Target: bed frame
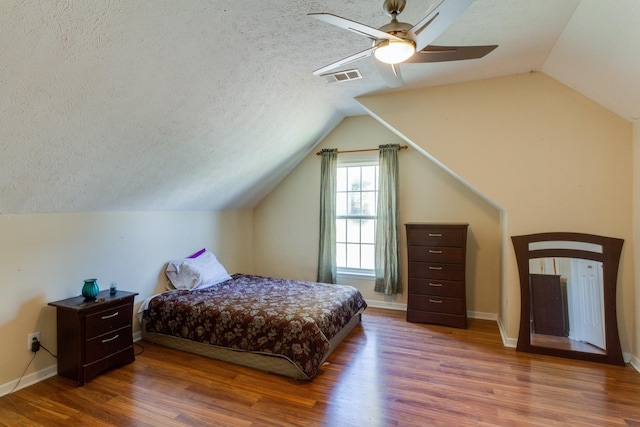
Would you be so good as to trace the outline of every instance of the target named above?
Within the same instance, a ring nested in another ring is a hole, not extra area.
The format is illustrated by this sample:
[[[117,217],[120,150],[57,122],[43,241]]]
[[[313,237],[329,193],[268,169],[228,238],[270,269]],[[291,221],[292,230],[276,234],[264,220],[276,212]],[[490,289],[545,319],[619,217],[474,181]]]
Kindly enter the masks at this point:
[[[310,380],[311,378],[303,372],[289,359],[285,356],[274,354],[235,349],[206,344],[168,335],[156,333],[150,333],[146,331],[146,321],[142,320],[142,339],[146,341],[219,360],[253,368],[293,378],[299,380]],[[343,329],[330,340],[330,349],[322,361],[323,364],[329,356],[338,346],[361,321],[361,313],[358,313],[345,325]]]

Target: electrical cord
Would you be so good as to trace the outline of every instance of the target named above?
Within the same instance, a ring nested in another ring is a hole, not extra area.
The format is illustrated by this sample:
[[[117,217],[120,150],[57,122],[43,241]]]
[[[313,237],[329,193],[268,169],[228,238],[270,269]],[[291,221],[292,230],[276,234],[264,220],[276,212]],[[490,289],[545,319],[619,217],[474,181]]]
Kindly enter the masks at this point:
[[[143,354],[145,349],[143,345],[135,341],[134,346],[139,346],[141,349],[139,353],[135,353],[135,356],[138,356],[142,354],[142,352]]]
[[[47,352],[53,357],[57,359],[57,355],[55,355],[43,345],[42,344],[41,342],[40,344],[40,348],[44,349]]]
[[[34,360],[37,354],[37,351],[41,348],[45,350],[47,352],[53,357],[57,359],[57,356],[55,355],[43,345],[42,344],[42,343],[38,341],[37,344],[36,349],[37,350],[33,351],[33,355],[31,359],[25,368],[14,387],[11,390],[8,394],[12,394],[15,391],[22,380],[29,367]]]
[[[15,385],[8,394],[12,394],[17,388],[24,376],[27,370],[35,358],[37,354],[35,351],[31,359],[25,368],[20,377]]]

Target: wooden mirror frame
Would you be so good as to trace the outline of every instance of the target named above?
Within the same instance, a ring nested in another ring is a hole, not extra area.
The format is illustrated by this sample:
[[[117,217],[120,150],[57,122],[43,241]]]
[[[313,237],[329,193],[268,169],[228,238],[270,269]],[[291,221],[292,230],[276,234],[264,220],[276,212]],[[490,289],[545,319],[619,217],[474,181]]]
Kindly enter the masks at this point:
[[[618,267],[624,240],[620,239],[588,234],[567,232],[550,232],[518,236],[511,236],[516,256],[519,274],[521,297],[521,312],[517,351],[534,353],[619,365],[624,365],[617,324],[616,294]],[[529,260],[548,257],[559,257],[584,259],[602,262],[603,268],[604,304],[604,326],[605,332],[606,354],[600,354],[557,348],[536,346],[531,344],[531,306],[529,268]],[[530,249],[530,243],[536,242],[576,242],[601,245],[602,253],[585,250],[564,248]]]

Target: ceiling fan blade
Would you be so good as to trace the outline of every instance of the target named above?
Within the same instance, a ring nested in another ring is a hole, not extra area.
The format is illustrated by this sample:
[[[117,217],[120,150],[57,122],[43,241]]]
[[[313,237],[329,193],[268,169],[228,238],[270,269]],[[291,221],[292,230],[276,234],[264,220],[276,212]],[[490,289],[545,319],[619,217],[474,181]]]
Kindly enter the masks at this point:
[[[460,17],[474,0],[444,0],[424,18],[410,29],[409,33],[413,38],[416,44],[416,52],[420,51],[429,45]]]
[[[379,73],[385,82],[389,87],[395,88],[404,86],[404,82],[402,78],[400,73],[399,64],[394,65],[383,63],[375,59],[375,63]]]
[[[375,46],[369,48],[365,50],[352,55],[318,69],[313,72],[314,75],[320,75],[326,72],[335,68],[343,66],[350,63],[367,57],[371,55],[375,48]]]
[[[309,13],[308,15],[328,23],[353,32],[357,34],[365,36],[375,40],[392,40],[401,41],[402,39],[372,27],[328,13]]]
[[[495,45],[477,46],[437,46],[431,45],[418,52],[404,62],[407,63],[424,63],[441,62],[462,60],[482,58],[499,46]]]

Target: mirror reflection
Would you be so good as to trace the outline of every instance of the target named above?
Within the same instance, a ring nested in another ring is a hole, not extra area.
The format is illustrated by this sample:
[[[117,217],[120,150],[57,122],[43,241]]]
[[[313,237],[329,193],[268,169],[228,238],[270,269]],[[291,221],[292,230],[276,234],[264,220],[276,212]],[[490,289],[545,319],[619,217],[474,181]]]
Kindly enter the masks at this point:
[[[520,287],[520,323],[516,350],[520,351],[620,365],[624,365],[617,324],[616,291],[618,268],[624,240],[616,238],[583,233],[567,232],[546,232],[512,237],[517,262]]]
[[[559,257],[529,258],[530,325],[531,345],[599,354],[606,354],[606,347],[604,313],[603,263],[587,259]]]

